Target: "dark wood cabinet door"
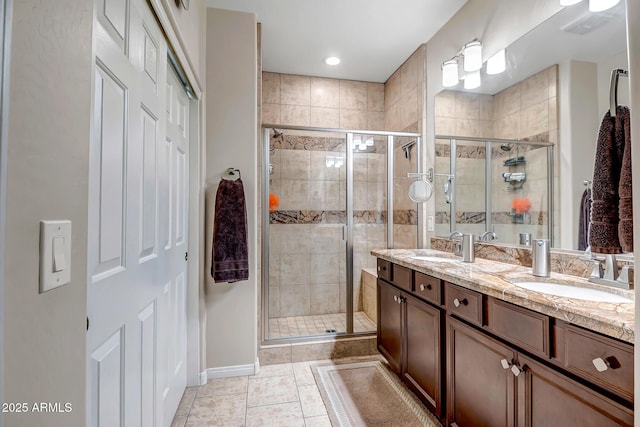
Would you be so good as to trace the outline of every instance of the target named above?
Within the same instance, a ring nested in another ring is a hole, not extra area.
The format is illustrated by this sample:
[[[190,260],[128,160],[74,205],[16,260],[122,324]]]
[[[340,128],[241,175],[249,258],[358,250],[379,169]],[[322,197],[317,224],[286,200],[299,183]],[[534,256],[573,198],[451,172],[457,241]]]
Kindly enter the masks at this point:
[[[515,425],[515,376],[509,366],[503,367],[503,363],[511,364],[516,356],[513,350],[467,325],[451,317],[447,317],[447,408],[448,425],[454,424],[460,427],[490,427],[511,426]]]
[[[405,334],[406,338],[406,354],[404,362],[403,376],[406,383],[417,395],[438,417],[442,416],[441,396],[442,390],[441,322],[441,310],[417,299],[408,296],[405,302],[406,318]]]
[[[633,411],[611,400],[591,389],[570,379],[563,375],[525,356],[519,355],[518,362],[523,371],[518,377],[518,426],[571,427],[571,426],[582,427],[633,426]]]
[[[401,374],[402,340],[402,303],[398,303],[398,298],[403,298],[400,291],[385,281],[377,279],[377,312],[378,316],[377,323],[377,345],[380,352],[387,360],[390,366],[397,374]]]

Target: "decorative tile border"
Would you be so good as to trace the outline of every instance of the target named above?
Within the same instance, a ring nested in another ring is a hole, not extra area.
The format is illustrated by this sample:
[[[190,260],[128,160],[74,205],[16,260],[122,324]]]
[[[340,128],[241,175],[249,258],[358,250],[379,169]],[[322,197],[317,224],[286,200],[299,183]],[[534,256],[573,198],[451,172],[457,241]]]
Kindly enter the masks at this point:
[[[524,222],[514,222],[514,215],[510,212],[491,212],[491,224],[514,224],[537,225],[543,225],[547,224],[548,217],[548,213],[544,211],[529,211],[529,219]],[[484,211],[480,212],[470,211],[460,211],[456,213],[456,223],[461,224],[482,224],[486,222],[486,214]],[[450,224],[450,213],[447,211],[437,211],[435,217],[435,224]]]
[[[536,149],[541,147],[523,143],[516,143],[512,144],[512,151],[504,151],[495,142],[491,148],[491,153],[492,159],[498,159],[504,157],[513,157],[516,149],[519,154]],[[481,159],[486,159],[486,146],[456,145],[456,158]],[[440,142],[444,140],[439,139],[435,146],[435,157],[450,157],[450,144]],[[550,142],[550,136],[548,131],[547,131],[542,133],[523,138],[521,141],[526,142]],[[460,137],[460,141],[464,141],[464,137]],[[491,140],[491,138],[486,139]]]
[[[279,149],[288,150],[323,151],[344,152],[346,148],[346,138],[307,136],[285,135],[284,134],[276,138],[271,137],[270,146],[271,150]],[[387,148],[386,138],[374,137],[374,146],[368,146],[366,150],[355,153],[372,153],[383,154],[387,152]]]
[[[270,224],[342,224],[346,223],[346,211],[338,210],[279,210],[274,212],[270,213]],[[364,210],[354,211],[354,224],[386,224],[386,219],[387,215],[386,211]],[[394,210],[394,224],[399,225],[417,225],[417,210]]]

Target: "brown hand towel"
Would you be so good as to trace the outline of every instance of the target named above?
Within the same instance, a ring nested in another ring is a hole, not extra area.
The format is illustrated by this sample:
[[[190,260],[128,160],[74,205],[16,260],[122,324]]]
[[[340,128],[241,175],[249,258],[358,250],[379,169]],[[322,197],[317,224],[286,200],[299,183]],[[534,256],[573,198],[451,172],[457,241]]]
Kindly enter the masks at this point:
[[[218,187],[215,205],[212,260],[211,274],[215,282],[227,282],[231,283],[243,280],[247,280],[249,271],[248,260],[247,223],[245,198],[243,184],[240,179],[234,181],[222,179]]]
[[[616,120],[607,112],[603,118],[600,128],[597,142],[592,189],[592,205],[589,235],[589,242],[592,252],[596,253],[611,254],[622,253],[618,235],[619,214],[618,216],[619,201],[618,188],[625,142],[616,137]]]
[[[589,221],[590,217],[591,205],[591,193],[590,189],[585,189],[582,196],[580,204],[579,227],[579,237],[578,250],[586,250],[588,243]]]
[[[616,138],[624,141],[624,147],[622,159],[621,172],[618,190],[619,196],[619,215],[618,236],[623,252],[633,252],[633,217],[632,194],[632,174],[631,151],[630,112],[629,107],[618,107],[616,114]]]

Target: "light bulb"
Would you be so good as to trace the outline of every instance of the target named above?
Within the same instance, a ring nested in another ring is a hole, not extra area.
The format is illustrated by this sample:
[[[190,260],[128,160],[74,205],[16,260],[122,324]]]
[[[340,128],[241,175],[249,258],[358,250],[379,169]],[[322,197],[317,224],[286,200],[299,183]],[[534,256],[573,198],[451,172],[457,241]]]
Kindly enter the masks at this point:
[[[338,57],[333,56],[325,58],[324,62],[328,65],[333,66],[340,64],[341,60]]]
[[[358,147],[360,151],[365,151],[367,148],[367,146],[365,142],[361,142]]]
[[[463,50],[464,59],[463,62],[463,68],[465,72],[469,72],[479,70],[482,66],[482,46],[481,41],[475,40],[466,44]]]
[[[487,65],[486,70],[487,74],[492,75],[498,74],[504,72],[506,68],[506,60],[505,49],[502,49],[494,55],[487,61]]]
[[[479,87],[481,83],[480,70],[475,70],[477,71],[471,72],[466,74],[464,81],[464,88],[467,89],[474,89]]]
[[[609,9],[613,7],[619,3],[619,0],[589,0],[589,10],[592,12],[601,12]]]
[[[453,59],[443,63],[442,68],[442,85],[445,87],[449,87],[457,85],[459,80],[458,77],[458,64],[457,60]]]

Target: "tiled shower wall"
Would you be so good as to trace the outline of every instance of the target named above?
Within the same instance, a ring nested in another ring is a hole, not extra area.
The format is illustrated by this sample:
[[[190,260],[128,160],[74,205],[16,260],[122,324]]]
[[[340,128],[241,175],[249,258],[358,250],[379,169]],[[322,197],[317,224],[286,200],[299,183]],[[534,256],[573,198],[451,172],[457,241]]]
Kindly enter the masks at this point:
[[[360,130],[384,130],[385,122],[384,84],[356,81],[262,72],[262,123]]]
[[[436,134],[488,138],[515,139],[550,142],[557,142],[557,66],[552,66],[508,88],[494,96],[450,91],[444,91],[435,98]],[[533,237],[546,237],[548,216],[547,196],[547,149],[525,146],[506,152],[499,149],[499,144],[494,144],[492,151],[492,222],[501,242],[515,243],[519,232],[531,232]],[[484,191],[486,154],[484,144],[459,141],[456,156],[457,171],[456,214],[457,230],[477,234],[483,232],[485,227],[485,202]],[[449,206],[444,202],[443,185],[446,178],[436,176],[436,235],[445,236],[449,233]],[[532,205],[527,224],[513,225],[509,214],[512,200],[517,197],[530,199]],[[449,173],[449,140],[437,140],[436,145],[436,173]],[[502,172],[527,172],[527,180],[522,190],[512,191],[501,176]],[[507,167],[503,165],[503,160],[523,154],[527,162],[522,165]],[[557,170],[554,174],[557,183]]]
[[[326,157],[344,157],[345,137],[296,136],[285,133],[283,137],[271,139],[271,162],[275,168],[271,180],[270,192],[279,195],[281,205],[270,216],[270,318],[279,317],[346,312],[346,242],[343,238],[343,226],[346,222],[346,167],[326,167]],[[386,247],[386,139],[380,139],[366,152],[354,152],[354,311],[362,310],[361,275],[362,268],[375,266],[375,259],[368,254],[372,249]]]
[[[423,125],[425,76],[425,61],[426,45],[421,45],[385,83],[384,92],[385,129],[390,131],[422,133]],[[396,138],[394,146],[394,248],[417,248],[417,205],[408,198],[408,186],[415,180],[407,178],[407,172],[417,172],[417,155],[415,145],[411,150],[409,160],[405,156],[404,150],[400,147],[413,139]]]

